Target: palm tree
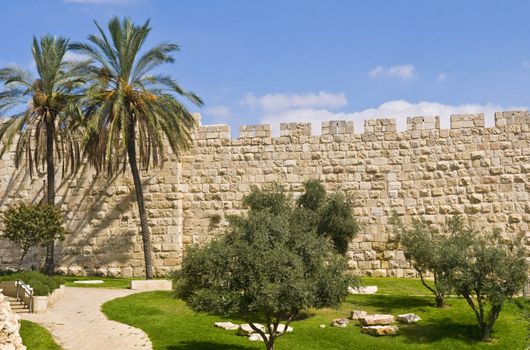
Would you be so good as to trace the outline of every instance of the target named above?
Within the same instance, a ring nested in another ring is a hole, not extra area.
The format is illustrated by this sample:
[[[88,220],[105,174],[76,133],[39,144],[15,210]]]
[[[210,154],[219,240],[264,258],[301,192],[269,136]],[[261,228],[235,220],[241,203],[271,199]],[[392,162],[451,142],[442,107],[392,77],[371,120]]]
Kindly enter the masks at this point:
[[[203,105],[200,98],[180,87],[176,81],[167,75],[153,73],[161,64],[174,62],[173,54],[179,49],[178,45],[167,43],[160,44],[140,54],[142,47],[151,29],[147,20],[143,25],[136,25],[129,19],[121,20],[115,17],[108,22],[108,36],[97,22],[98,35],[88,35],[88,43],[77,43],[70,45],[71,49],[91,58],[94,62],[86,65],[83,75],[89,80],[84,99],[85,113],[88,117],[85,151],[98,173],[104,168],[109,175],[120,170],[125,171],[127,160],[133,178],[139,214],[144,254],[146,279],[153,279],[153,273],[150,236],[138,160],[142,168],[147,170],[151,164],[158,166],[163,165],[165,139],[176,156],[191,143],[190,130],[196,123],[192,115],[177,98],[183,96],[196,105]]]
[[[33,36],[32,53],[37,74],[36,78],[29,70],[16,66],[10,66],[0,69],[0,81],[4,88],[0,93],[0,113],[8,116],[0,127],[0,138],[2,142],[0,157],[15,143],[15,164],[17,168],[22,164],[28,167],[32,178],[34,169],[40,174],[46,173],[47,177],[46,203],[55,206],[55,157],[63,161],[63,170],[73,170],[79,163],[79,149],[76,145],[75,131],[71,127],[71,116],[75,114],[77,97],[74,93],[81,83],[81,79],[77,78],[70,64],[64,60],[69,40],[63,37],[54,37],[50,35],[44,35],[38,40]],[[51,275],[54,271],[54,239],[47,244],[45,268],[47,273]]]

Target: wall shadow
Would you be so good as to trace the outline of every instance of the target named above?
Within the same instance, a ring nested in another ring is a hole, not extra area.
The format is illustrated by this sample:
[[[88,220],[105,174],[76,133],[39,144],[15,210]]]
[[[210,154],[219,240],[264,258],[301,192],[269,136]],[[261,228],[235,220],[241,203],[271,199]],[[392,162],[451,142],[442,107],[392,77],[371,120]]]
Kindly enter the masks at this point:
[[[106,176],[102,174],[95,176],[95,172],[89,164],[83,163],[75,172],[62,175],[62,169],[59,165],[57,169],[56,192],[57,196],[56,205],[66,209],[66,224],[69,232],[64,241],[56,243],[56,258],[59,265],[67,265],[73,264],[89,268],[115,264],[123,264],[130,260],[134,244],[139,233],[139,229],[131,229],[140,225],[131,225],[130,220],[139,220],[129,214],[136,201],[134,190],[126,181],[127,173],[118,172],[111,176]],[[4,206],[22,201],[33,203],[38,203],[44,200],[45,194],[45,176],[36,174],[30,179],[29,172],[25,167],[20,167],[7,176],[3,176],[3,191],[0,196],[0,206]],[[0,245],[3,257],[0,262],[10,262],[18,267],[18,259],[19,251],[9,242],[0,238]],[[40,266],[43,262],[44,250],[40,248],[32,252],[25,262],[24,266]],[[157,173],[150,172],[141,177],[145,187]],[[129,189],[120,194],[115,194],[114,190],[108,191],[113,186],[125,186]],[[129,213],[127,220],[122,221],[122,216]],[[103,232],[110,228],[112,233]],[[120,181],[119,176],[125,180]]]

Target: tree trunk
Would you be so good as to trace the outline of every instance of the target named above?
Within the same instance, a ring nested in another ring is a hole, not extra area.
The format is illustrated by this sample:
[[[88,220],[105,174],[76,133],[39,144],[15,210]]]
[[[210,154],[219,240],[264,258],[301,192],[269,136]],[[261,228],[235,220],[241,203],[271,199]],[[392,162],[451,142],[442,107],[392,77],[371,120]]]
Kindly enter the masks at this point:
[[[444,297],[443,295],[437,294],[436,297],[436,307],[439,308],[443,308],[445,306]]]
[[[481,337],[482,341],[490,341],[491,332],[492,330],[492,326],[487,324],[486,324],[482,326],[481,327]]]
[[[151,246],[149,230],[144,198],[143,189],[137,162],[136,155],[135,130],[135,125],[133,120],[129,120],[127,127],[127,151],[129,163],[134,183],[139,214],[140,218],[141,232],[143,244],[146,279],[152,279],[153,277]]]
[[[270,341],[267,341],[266,344],[266,349],[269,350],[274,350],[274,340]]]
[[[52,115],[48,114],[46,116],[46,159],[47,165],[46,169],[47,175],[47,204],[54,206],[55,204],[55,178],[54,155],[54,138],[55,130],[54,119]],[[47,243],[46,250],[46,273],[50,276],[52,276],[54,272],[54,238]]]

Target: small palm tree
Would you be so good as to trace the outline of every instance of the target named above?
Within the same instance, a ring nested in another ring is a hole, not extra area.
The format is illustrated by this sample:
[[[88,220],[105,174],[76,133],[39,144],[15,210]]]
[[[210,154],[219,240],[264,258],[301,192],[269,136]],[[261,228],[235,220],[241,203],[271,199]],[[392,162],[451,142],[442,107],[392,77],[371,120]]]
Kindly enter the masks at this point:
[[[75,169],[79,163],[79,149],[73,126],[78,97],[75,92],[83,80],[78,78],[72,65],[64,60],[69,42],[67,38],[44,35],[39,40],[33,36],[32,53],[37,73],[37,78],[29,70],[15,66],[10,66],[0,69],[0,83],[3,83],[3,89],[0,93],[0,115],[8,115],[0,127],[0,137],[2,144],[0,156],[10,149],[15,141],[15,166],[26,165],[32,178],[34,169],[40,174],[47,173],[47,185],[46,202],[51,205],[55,205],[55,156],[63,162],[63,171]],[[54,240],[47,244],[45,269],[50,276],[54,271]]]
[[[144,252],[146,279],[153,278],[150,236],[138,160],[143,169],[148,169],[150,164],[161,166],[163,162],[165,141],[164,136],[173,152],[178,155],[181,150],[187,148],[191,140],[190,133],[196,122],[192,114],[178,101],[178,96],[183,96],[196,105],[202,105],[200,98],[180,87],[176,81],[167,75],[153,73],[161,64],[175,62],[172,54],[179,49],[177,45],[165,43],[156,46],[140,54],[142,47],[151,29],[148,21],[142,25],[136,25],[129,19],[121,20],[115,17],[108,22],[108,36],[97,22],[98,35],[90,35],[87,43],[76,43],[71,45],[71,49],[91,58],[94,62],[86,65],[83,75],[89,80],[84,99],[85,113],[88,117],[85,151],[98,173],[104,168],[109,175],[120,169],[124,172],[127,159],[133,179],[140,218],[141,232]]]

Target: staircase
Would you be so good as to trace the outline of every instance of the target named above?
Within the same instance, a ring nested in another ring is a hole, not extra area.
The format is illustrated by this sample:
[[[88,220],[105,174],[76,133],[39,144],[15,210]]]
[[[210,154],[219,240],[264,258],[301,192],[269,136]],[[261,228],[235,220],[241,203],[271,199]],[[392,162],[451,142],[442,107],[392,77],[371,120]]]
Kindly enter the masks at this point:
[[[5,296],[6,300],[9,302],[11,309],[13,313],[21,314],[24,313],[29,313],[29,309],[25,304],[20,301],[18,301],[13,297]]]

